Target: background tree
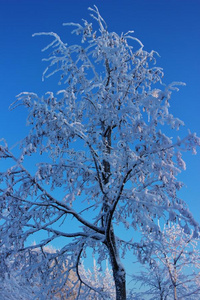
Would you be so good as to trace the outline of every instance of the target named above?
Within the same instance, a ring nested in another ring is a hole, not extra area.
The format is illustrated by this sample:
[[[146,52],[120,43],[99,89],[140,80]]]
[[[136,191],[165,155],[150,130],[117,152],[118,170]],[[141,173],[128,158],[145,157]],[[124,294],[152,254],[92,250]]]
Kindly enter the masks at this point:
[[[44,296],[48,288],[53,292],[61,292],[72,270],[76,272],[79,282],[71,282],[79,286],[77,299],[85,296],[81,291],[83,284],[90,291],[99,292],[102,298],[107,298],[102,291],[85,283],[79,272],[80,259],[87,254],[87,249],[91,247],[98,256],[98,263],[108,258],[112,268],[116,291],[116,299],[126,299],[126,273],[120,257],[128,248],[137,253],[144,249],[132,241],[120,237],[119,225],[128,228],[158,232],[157,219],[162,218],[174,222],[178,216],[182,221],[182,226],[194,225],[194,235],[198,235],[199,226],[192,217],[184,202],[177,197],[177,191],[183,186],[176,177],[185,164],[181,157],[181,152],[191,150],[196,154],[196,146],[200,144],[200,139],[190,132],[185,138],[173,140],[161,131],[168,128],[177,129],[184,123],[169,113],[169,103],[172,91],[177,89],[178,82],[167,86],[162,83],[163,71],[155,65],[155,52],[145,51],[141,42],[132,36],[132,32],[119,35],[108,31],[106,24],[96,7],[90,10],[99,27],[98,31],[94,31],[91,23],[84,21],[84,25],[69,23],[76,28],[72,32],[81,36],[83,45],[68,45],[62,41],[58,35],[52,32],[39,34],[53,37],[53,41],[43,50],[54,49],[47,60],[49,64],[44,73],[47,77],[60,72],[60,83],[64,87],[55,95],[51,92],[40,98],[37,94],[28,92],[21,93],[12,108],[23,104],[29,111],[27,122],[32,128],[21,144],[21,154],[17,156],[10,151],[5,141],[1,141],[0,154],[1,159],[11,160],[15,163],[6,171],[0,173],[1,187],[1,245],[5,244],[9,254],[15,255],[18,250],[22,253],[22,263],[27,264],[31,274],[35,268],[42,270],[44,286],[44,292],[40,290],[40,298]],[[62,237],[64,246],[55,253],[50,253],[37,265],[29,258],[39,246],[42,252],[45,246]],[[41,232],[47,234],[35,245],[30,246],[25,243],[30,236]],[[27,156],[35,156],[38,162],[36,171],[34,165],[28,169]],[[79,229],[75,230],[76,226],[72,227],[70,216],[77,221]],[[70,295],[73,289],[65,291],[65,298]]]
[[[146,294],[152,295],[150,299],[158,299],[162,300],[167,299],[172,299],[176,300],[180,299],[184,299],[188,300],[197,299],[200,294],[200,253],[198,247],[198,240],[193,239],[193,234],[188,234],[178,225],[172,225],[168,227],[166,226],[157,236],[153,233],[147,236],[146,235],[145,244],[150,246],[152,254],[149,265],[146,270],[139,275],[133,276],[133,279],[148,287]]]
[[[113,279],[112,272],[109,268],[107,263],[106,262],[106,267],[104,271],[100,270],[96,263],[96,261],[94,258],[93,265],[93,270],[87,269],[87,271],[83,263],[80,269],[81,274],[84,279],[85,282],[90,286],[94,286],[99,289],[103,291],[105,294],[107,299],[114,299],[116,298],[115,287]],[[101,300],[103,298],[96,292],[94,290],[89,299]]]
[[[135,283],[139,283],[142,290],[136,293],[138,299],[143,300],[147,295],[149,300],[167,300],[170,294],[170,282],[169,278],[168,273],[164,267],[158,262],[154,261],[153,263],[143,266],[144,270],[140,271],[138,275],[134,275],[132,276],[133,280]]]

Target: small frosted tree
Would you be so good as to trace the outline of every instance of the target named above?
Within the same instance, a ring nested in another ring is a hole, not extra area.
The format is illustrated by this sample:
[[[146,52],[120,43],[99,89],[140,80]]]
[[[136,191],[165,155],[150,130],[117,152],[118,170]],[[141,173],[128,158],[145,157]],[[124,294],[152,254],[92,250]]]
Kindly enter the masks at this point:
[[[81,276],[83,277],[85,283],[90,286],[93,286],[105,293],[106,299],[115,299],[115,288],[112,273],[112,272],[109,268],[107,263],[104,271],[100,270],[100,269],[97,265],[96,261],[94,258],[93,264],[93,268],[92,270],[88,269],[87,271],[83,263],[80,269]],[[98,291],[97,292],[93,291],[88,299],[90,299],[101,300],[102,298]],[[86,288],[88,290],[87,286],[82,289]]]
[[[144,270],[143,270],[137,275],[133,275],[132,277],[134,282],[141,285],[140,288],[144,289],[143,290],[136,293],[137,297],[141,300],[145,299],[145,295],[146,297],[147,295],[149,300],[166,300],[171,299],[167,297],[170,295],[170,281],[169,279],[167,270],[158,262],[153,261],[155,262],[149,264],[148,266],[144,266]]]
[[[178,217],[183,220],[182,225],[191,224],[194,228],[194,234],[198,234],[199,226],[194,220],[183,201],[176,196],[182,185],[177,179],[177,174],[186,167],[180,152],[191,150],[196,154],[196,146],[200,144],[200,140],[196,135],[189,132],[186,137],[172,140],[162,131],[168,128],[177,130],[184,123],[169,113],[169,103],[172,91],[177,89],[178,83],[173,83],[167,86],[162,83],[163,71],[155,65],[155,52],[146,52],[141,42],[133,36],[132,32],[119,35],[114,32],[109,32],[106,24],[96,7],[90,10],[98,26],[98,30],[93,30],[92,24],[84,20],[83,25],[70,23],[75,28],[73,32],[81,37],[82,45],[68,45],[62,41],[58,35],[52,32],[38,34],[53,37],[52,41],[44,50],[54,49],[47,60],[49,64],[44,73],[47,77],[56,73],[60,73],[60,82],[61,88],[55,96],[53,92],[48,92],[42,97],[30,92],[22,92],[13,106],[24,105],[28,110],[27,124],[32,127],[21,145],[21,154],[16,156],[10,150],[3,140],[0,147],[0,158],[13,161],[13,166],[0,173],[1,189],[0,188],[1,245],[6,244],[7,256],[18,251],[22,254],[22,262],[35,270],[34,260],[28,259],[39,246],[42,252],[44,247],[57,239],[62,238],[63,247],[47,256],[36,267],[42,271],[45,292],[49,288],[52,293],[60,292],[68,279],[70,272],[75,271],[79,281],[74,283],[78,287],[77,299],[83,297],[82,286],[87,286],[89,291],[99,292],[102,298],[107,298],[98,288],[86,285],[78,270],[81,258],[87,254],[87,249],[92,248],[99,256],[98,263],[108,258],[112,268],[117,300],[126,299],[126,272],[119,256],[129,248],[134,254],[143,250],[135,243],[120,237],[119,225],[129,229],[158,231],[157,219],[162,218],[173,222]],[[25,243],[32,235],[43,232],[43,237],[35,245],[29,246]],[[39,160],[37,165],[29,169],[26,161],[29,156],[32,161]],[[70,217],[77,222],[72,229]],[[64,297],[69,296],[72,291],[68,290]],[[40,290],[40,300],[44,292]]]
[[[141,283],[141,285],[146,285],[147,289],[146,294],[151,295],[151,300],[158,299],[163,300],[172,299],[176,300],[181,299],[190,300],[199,298],[200,292],[200,253],[198,249],[198,244],[199,240],[195,240],[192,234],[187,233],[178,225],[172,225],[168,227],[165,227],[163,231],[156,235],[153,233],[148,235],[143,242],[151,249],[151,257],[149,265],[143,273],[133,276],[133,279]]]

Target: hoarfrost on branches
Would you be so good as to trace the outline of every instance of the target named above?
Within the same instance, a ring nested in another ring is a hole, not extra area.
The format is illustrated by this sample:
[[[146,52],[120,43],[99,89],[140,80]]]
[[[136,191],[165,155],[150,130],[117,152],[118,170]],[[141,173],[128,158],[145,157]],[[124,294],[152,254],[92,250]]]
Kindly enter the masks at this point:
[[[35,266],[31,264],[37,248],[41,249],[44,259],[38,262],[37,268],[42,274],[45,290],[40,292],[40,300],[48,289],[53,293],[62,293],[64,286],[72,271],[76,273],[76,279],[72,283],[72,288],[65,292],[65,298],[73,292],[73,286],[78,287],[77,299],[85,295],[81,292],[84,285],[88,289],[83,291],[89,295],[95,288],[85,283],[79,272],[81,258],[87,254],[87,249],[91,248],[99,255],[98,262],[108,258],[112,267],[116,291],[116,299],[126,299],[126,273],[119,256],[128,249],[137,254],[143,251],[143,247],[133,241],[127,241],[118,236],[118,223],[129,229],[158,232],[157,219],[163,218],[167,221],[181,221],[182,226],[193,225],[194,235],[198,235],[199,227],[184,203],[176,194],[183,184],[177,180],[177,174],[186,167],[180,153],[190,150],[195,153],[200,140],[195,134],[189,132],[185,138],[170,139],[164,131],[167,127],[178,130],[183,125],[182,121],[172,115],[169,111],[171,94],[182,83],[173,83],[167,86],[162,83],[163,73],[162,69],[155,66],[157,52],[146,52],[141,42],[133,36],[132,31],[121,35],[108,31],[107,26],[96,7],[89,9],[99,28],[95,31],[91,23],[83,20],[83,25],[70,23],[74,28],[73,32],[81,37],[81,45],[68,45],[54,32],[34,34],[51,36],[53,40],[43,51],[52,49],[43,78],[59,73],[61,89],[56,94],[48,92],[40,98],[36,93],[24,92],[18,95],[15,103],[11,105],[12,109],[20,105],[26,106],[28,113],[27,124],[32,128],[21,144],[21,155],[15,156],[2,139],[0,149],[0,158],[13,161],[13,166],[0,173],[1,188],[0,193],[1,238],[0,245],[7,245],[2,251],[5,257],[22,253],[21,258],[28,274],[33,274]],[[62,237],[65,241],[62,248],[53,253],[45,254],[44,247]],[[34,174],[35,167],[28,170],[24,160],[29,156],[33,157],[41,154],[44,160],[38,159],[37,169]],[[45,237],[35,244],[27,247],[26,240],[38,232],[46,233]],[[80,227],[76,230],[70,227],[70,216]]]
[[[26,283],[22,283],[18,280],[15,278],[11,277],[5,279],[1,282],[0,291],[0,299],[9,300],[22,300],[26,299],[29,300],[33,300],[34,296],[34,289]]]
[[[105,299],[115,299],[115,287],[111,270],[109,268],[107,263],[104,271],[100,270],[96,263],[96,262],[95,258],[93,264],[93,269],[91,270],[86,270],[85,266],[82,263],[80,270],[85,282],[91,286],[95,287],[96,291],[94,289],[90,296],[95,299],[100,300],[102,299],[101,293],[104,292],[104,295]]]
[[[145,271],[141,272],[141,274],[133,276],[134,281],[139,282],[144,287],[146,285],[147,291],[138,293],[140,298],[144,295],[149,295],[151,300],[161,299],[162,300],[172,299],[176,300],[181,299],[190,300],[199,298],[200,292],[200,252],[198,248],[199,244],[199,239],[193,239],[193,233],[190,234],[177,224],[167,226],[158,234],[152,233],[145,236],[143,242],[151,253],[148,266],[147,266]]]

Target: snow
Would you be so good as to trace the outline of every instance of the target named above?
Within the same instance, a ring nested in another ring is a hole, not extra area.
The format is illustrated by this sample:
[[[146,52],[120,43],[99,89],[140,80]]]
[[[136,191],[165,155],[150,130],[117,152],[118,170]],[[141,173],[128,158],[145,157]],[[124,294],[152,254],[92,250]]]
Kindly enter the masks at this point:
[[[155,51],[146,52],[141,42],[130,33],[126,35],[108,31],[107,26],[95,6],[91,14],[97,22],[97,31],[93,29],[90,23],[83,21],[84,25],[72,24],[76,28],[73,32],[81,36],[81,45],[66,45],[56,33],[48,32],[35,35],[50,36],[54,39],[44,50],[52,51],[46,60],[48,64],[42,77],[49,77],[59,72],[62,89],[56,93],[50,92],[41,97],[34,93],[22,92],[11,108],[15,108],[22,104],[28,111],[27,123],[30,127],[30,131],[20,145],[21,154],[17,157],[10,151],[5,143],[1,141],[0,158],[13,161],[13,167],[0,174],[0,181],[3,187],[0,191],[1,236],[0,245],[4,245],[2,252],[5,256],[12,254],[14,258],[17,252],[23,253],[20,261],[28,277],[32,276],[36,269],[42,274],[41,279],[44,288],[40,294],[45,298],[48,292],[62,291],[69,279],[71,283],[68,293],[73,292],[73,285],[78,286],[81,292],[84,285],[79,273],[80,262],[89,247],[99,254],[100,260],[109,257],[112,265],[113,273],[121,267],[120,254],[126,252],[128,248],[140,256],[138,243],[119,240],[112,224],[120,224],[129,229],[158,234],[157,220],[178,221],[182,227],[194,226],[194,234],[199,234],[199,226],[190,213],[184,201],[179,199],[177,192],[182,186],[177,177],[181,170],[187,168],[180,154],[185,151],[195,152],[200,143],[200,139],[194,134],[189,132],[183,139],[176,137],[176,130],[180,130],[184,123],[170,113],[170,104],[172,92],[183,83],[173,83],[167,86],[162,83],[163,73],[162,69],[156,66]],[[55,242],[60,236],[66,241],[55,253],[45,252],[45,246]],[[34,245],[30,246],[26,244],[29,238],[41,232],[45,235]],[[79,227],[77,231],[70,229],[69,217],[76,221]],[[34,155],[39,156],[36,173],[32,160]],[[174,138],[168,137],[166,128],[174,129]],[[84,295],[89,295],[94,289],[88,285]],[[118,282],[123,281],[124,271],[118,274]],[[39,259],[38,248],[42,252],[43,260]],[[72,273],[77,275],[73,281],[70,277]],[[134,40],[138,46],[129,44]],[[28,157],[32,163],[26,164]]]

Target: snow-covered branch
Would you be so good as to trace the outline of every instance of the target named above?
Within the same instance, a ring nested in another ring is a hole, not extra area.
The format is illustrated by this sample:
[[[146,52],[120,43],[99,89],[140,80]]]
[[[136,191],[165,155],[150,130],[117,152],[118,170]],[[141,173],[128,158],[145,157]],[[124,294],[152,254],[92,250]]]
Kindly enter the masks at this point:
[[[56,33],[51,32],[34,34],[39,38],[48,36],[54,39],[42,50],[50,52],[48,58],[43,60],[48,64],[42,78],[60,74],[59,89],[56,94],[49,91],[42,97],[32,92],[24,92],[19,94],[16,101],[10,106],[11,110],[23,105],[28,111],[27,124],[31,129],[20,144],[19,149],[10,150],[4,139],[0,141],[0,163],[4,160],[8,161],[8,168],[0,171],[0,230],[1,234],[0,243],[3,257],[12,256],[14,261],[20,259],[28,279],[36,270],[41,273],[41,286],[45,287],[41,293],[46,300],[48,293],[69,296],[73,295],[73,286],[79,286],[79,290],[74,297],[87,299],[98,291],[105,299],[107,294],[88,283],[79,275],[79,268],[82,257],[87,256],[87,250],[93,248],[94,256],[98,252],[100,262],[108,258],[112,268],[117,300],[126,299],[126,272],[119,258],[129,250],[145,261],[149,259],[148,245],[119,238],[121,225],[127,229],[137,230],[157,235],[159,231],[158,220],[165,222],[179,222],[181,228],[188,232],[193,228],[193,238],[199,235],[199,225],[193,217],[184,201],[179,198],[178,192],[184,184],[178,180],[179,173],[187,168],[181,153],[189,150],[196,155],[196,149],[200,144],[200,139],[191,132],[181,139],[174,131],[174,138],[168,137],[168,128],[180,131],[184,123],[170,113],[170,103],[173,91],[178,91],[178,86],[183,84],[175,82],[166,86],[163,82],[163,70],[156,66],[156,51],[146,52],[141,41],[130,32],[120,35],[114,32],[110,32],[97,7],[90,8],[91,15],[97,26],[83,19],[83,24],[71,23],[64,24],[75,27],[72,32],[81,37],[82,45],[70,45],[62,40]],[[45,246],[57,240],[62,241],[62,246],[53,253],[45,253]],[[76,280],[69,281],[72,272],[76,272]],[[29,242],[36,237],[38,242],[34,245]],[[175,257],[178,263],[184,252]],[[64,288],[70,281],[71,286],[68,290]],[[41,254],[44,260],[38,259]]]

